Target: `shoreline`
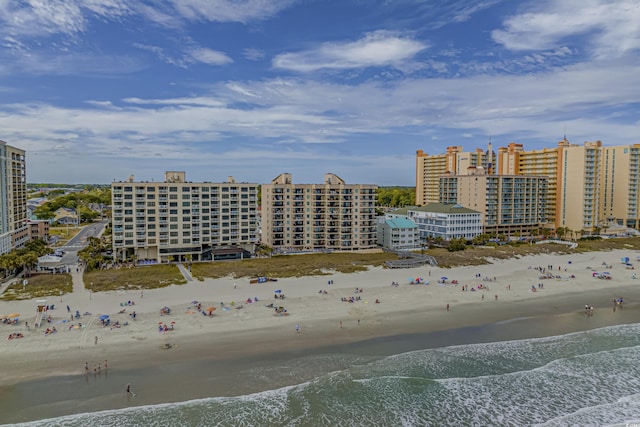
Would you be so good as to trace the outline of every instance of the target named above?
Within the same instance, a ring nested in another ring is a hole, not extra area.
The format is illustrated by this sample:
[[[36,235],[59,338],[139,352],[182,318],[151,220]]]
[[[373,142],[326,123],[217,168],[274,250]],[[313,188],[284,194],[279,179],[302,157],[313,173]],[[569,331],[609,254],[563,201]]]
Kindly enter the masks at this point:
[[[87,308],[94,314],[86,317],[85,329],[60,331],[51,337],[33,333],[23,340],[5,341],[0,346],[5,372],[0,380],[0,394],[4,397],[0,413],[10,414],[12,422],[41,419],[68,413],[123,408],[133,403],[121,400],[122,385],[133,381],[141,392],[134,405],[257,392],[310,379],[337,366],[296,367],[291,374],[271,375],[267,381],[242,375],[248,366],[263,366],[267,371],[283,364],[290,367],[294,360],[330,353],[347,357],[342,368],[358,361],[388,356],[400,352],[459,344],[540,337],[640,321],[640,283],[630,279],[631,272],[619,266],[620,256],[630,256],[630,250],[556,256],[544,255],[504,261],[486,266],[459,267],[454,269],[426,268],[399,270],[372,269],[368,272],[281,280],[265,286],[227,278],[194,283],[144,292],[144,298],[137,292],[113,292],[97,295],[81,294],[66,298],[51,314],[62,323],[66,304]],[[134,308],[140,317],[119,329],[101,328],[96,316],[107,313],[114,319],[127,320],[126,314],[116,314],[129,299],[137,303],[126,307],[127,315]],[[544,280],[544,287],[532,292],[530,287],[541,281],[536,266],[559,263],[561,279]],[[33,390],[66,388],[85,390],[73,405],[62,397],[41,395]],[[591,265],[614,264],[611,281],[594,279]],[[218,306],[212,317],[191,313],[195,300]],[[274,302],[285,305],[290,316],[276,316],[264,305]],[[176,321],[176,330],[159,334],[157,322]],[[258,296],[259,300],[239,310],[229,302]],[[409,277],[434,278],[430,285],[409,285]],[[459,285],[432,283],[442,275],[459,280]],[[614,313],[612,298],[625,297],[625,308]],[[109,360],[108,372],[92,373],[93,365]],[[475,286],[482,281],[490,290],[462,291],[462,285]],[[170,305],[173,312],[168,316],[159,316],[159,307]],[[594,317],[585,316],[584,304],[595,306]],[[273,291],[281,288],[287,299],[274,300]],[[497,277],[495,282],[477,279],[479,273]],[[340,299],[357,295],[362,299],[350,304]],[[85,362],[92,364],[89,376],[83,373]],[[2,333],[16,327],[0,325]],[[389,285],[394,280],[401,284],[396,288]],[[99,336],[99,344],[93,344],[93,336]],[[21,302],[24,309],[34,302]],[[7,303],[0,303],[0,309],[7,310]],[[220,310],[220,300],[228,310]],[[354,295],[354,287],[363,290]],[[327,296],[317,291],[327,289]],[[564,278],[571,273],[576,279]]]
[[[223,357],[181,357],[160,363],[112,368],[97,374],[78,374],[51,376],[0,387],[0,395],[4,396],[0,404],[0,413],[11,414],[2,422],[11,423],[28,422],[82,413],[122,409],[132,407],[186,402],[204,399],[240,396],[302,384],[322,375],[399,354],[422,350],[454,346],[541,338],[569,334],[625,324],[640,323],[640,306],[632,306],[617,312],[603,311],[599,316],[589,317],[576,311],[508,319],[493,323],[394,335],[378,336],[360,341],[340,343],[322,343],[315,346],[288,347],[279,351],[260,354],[244,352]],[[122,398],[123,384],[134,383],[135,400]],[[45,398],[39,402],[30,402],[16,396],[27,396],[40,392]],[[58,396],[55,390],[71,390],[70,395]],[[309,365],[309,359],[317,363]]]

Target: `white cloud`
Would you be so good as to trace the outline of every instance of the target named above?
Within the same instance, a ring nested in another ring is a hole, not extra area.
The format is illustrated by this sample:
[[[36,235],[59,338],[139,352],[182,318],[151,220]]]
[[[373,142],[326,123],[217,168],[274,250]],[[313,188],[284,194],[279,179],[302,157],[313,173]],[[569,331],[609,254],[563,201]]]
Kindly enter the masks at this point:
[[[213,98],[201,97],[190,97],[186,98],[164,99],[152,99],[130,98],[123,99],[122,101],[128,104],[143,105],[163,105],[186,106],[184,105],[193,106],[222,107],[224,103]]]
[[[19,2],[12,2],[6,1],[0,4],[0,34],[10,35],[14,37],[23,36],[42,36],[54,34],[64,34],[73,36],[86,30],[88,16],[96,16],[111,19],[132,13],[126,0],[27,0]]]
[[[428,47],[424,42],[411,39],[389,31],[381,30],[367,34],[361,39],[354,42],[330,43],[324,43],[316,49],[302,52],[281,54],[275,57],[273,61],[274,67],[301,72],[310,72],[322,69],[350,69],[377,66],[398,66],[414,57],[418,53]]]
[[[159,99],[128,98],[121,101],[90,101],[92,109],[61,108],[43,104],[3,105],[0,123],[5,140],[20,140],[28,150],[41,151],[60,141],[71,145],[77,151],[96,150],[96,156],[122,156],[121,147],[128,146],[127,157],[149,157],[154,150],[166,157],[200,159],[203,152],[191,149],[191,143],[205,143],[209,146],[225,147],[229,138],[257,141],[257,147],[269,147],[278,142],[285,142],[296,151],[304,144],[331,143],[347,147],[351,138],[368,135],[372,138],[403,131],[436,137],[435,128],[459,129],[458,134],[493,135],[498,139],[500,135],[524,135],[541,139],[560,134],[565,124],[570,133],[586,140],[602,139],[607,143],[637,143],[637,125],[603,115],[601,111],[616,109],[623,111],[640,100],[640,85],[628,83],[638,81],[640,65],[603,63],[588,69],[581,65],[532,76],[487,76],[452,79],[409,79],[391,84],[370,82],[352,86],[300,80],[281,80],[222,83],[211,88],[212,96]],[[206,152],[217,151],[210,147]]]
[[[492,39],[511,50],[543,50],[555,48],[571,42],[570,38],[576,36],[584,37],[589,40],[587,48],[594,56],[601,57],[618,56],[626,52],[640,48],[640,3],[636,0],[546,0],[531,7],[526,11],[509,18],[504,22],[503,29],[492,31]]]
[[[273,17],[277,13],[293,4],[295,0],[183,0],[170,0],[176,11],[189,20],[198,21],[202,20],[218,22],[236,22],[245,23],[256,20],[261,20]]]
[[[225,65],[234,61],[224,53],[207,48],[203,47],[195,47],[187,49],[186,55],[196,62],[200,62],[211,65]]]
[[[265,56],[265,52],[261,50],[254,48],[248,48],[243,50],[243,53],[244,57],[250,60],[254,60],[255,61],[261,59]]]

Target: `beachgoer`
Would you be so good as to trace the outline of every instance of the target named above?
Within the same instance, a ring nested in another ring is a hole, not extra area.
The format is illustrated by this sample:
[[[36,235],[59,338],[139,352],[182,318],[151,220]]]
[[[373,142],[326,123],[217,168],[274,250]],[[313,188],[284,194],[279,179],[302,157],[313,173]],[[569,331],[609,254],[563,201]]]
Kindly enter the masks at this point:
[[[104,368],[107,369],[108,368],[107,361],[105,358],[104,364]]]
[[[343,328],[343,322],[341,321],[339,321],[339,327],[342,328]]]
[[[296,324],[295,328],[297,333],[301,332],[300,331],[300,325],[298,324]]]
[[[450,304],[447,304],[446,306],[446,310],[449,311],[450,311]]]
[[[498,296],[496,293],[495,298],[496,302],[498,300]]]
[[[95,336],[94,339],[94,344],[97,345],[98,341],[98,336]]]
[[[89,371],[89,369],[88,362],[85,362],[85,373],[88,373]]]

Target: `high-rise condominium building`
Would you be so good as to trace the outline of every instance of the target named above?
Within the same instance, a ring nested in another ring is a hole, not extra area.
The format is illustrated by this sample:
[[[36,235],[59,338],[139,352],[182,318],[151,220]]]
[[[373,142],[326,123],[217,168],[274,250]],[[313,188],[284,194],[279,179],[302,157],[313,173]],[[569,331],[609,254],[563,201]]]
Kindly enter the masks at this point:
[[[600,159],[602,163],[600,168],[603,178],[600,183],[600,200],[602,207],[600,220],[605,228],[614,225],[640,229],[640,144],[622,146],[605,146],[601,148],[602,153]]]
[[[235,247],[252,252],[258,241],[258,224],[257,220],[258,200],[258,184],[237,182],[230,176],[226,182],[219,183],[186,181],[186,172],[165,172],[165,182],[136,182],[132,176],[125,181],[112,183],[113,235],[114,257],[119,260],[134,258],[138,260],[153,260],[160,262],[214,259],[216,252]]]
[[[262,184],[262,242],[278,251],[347,250],[358,250],[376,247],[376,219],[375,206],[377,186],[364,184],[346,184],[344,180],[333,174],[325,174],[323,184],[293,184],[291,174],[282,173],[269,184]]]
[[[542,176],[546,178],[547,182],[546,210],[545,217],[547,222],[544,226],[548,228],[555,228],[557,212],[557,187],[559,168],[558,160],[561,147],[570,145],[566,139],[559,142],[557,147],[538,150],[524,151],[523,144],[509,143],[507,147],[500,147],[498,150],[498,175],[525,175]]]
[[[29,238],[29,231],[27,226],[26,179],[26,172],[25,151],[11,146],[0,140],[0,254],[7,253],[14,249],[23,247]]]
[[[539,229],[546,223],[545,213],[546,195],[546,178],[541,176],[507,175],[487,175],[483,168],[470,168],[470,172],[466,175],[450,175],[440,177],[440,191],[443,203],[450,204],[456,203],[467,208],[481,212],[483,219],[483,232],[497,235],[504,234],[509,236],[518,235],[524,236],[538,233]]]
[[[604,146],[600,141],[586,142],[582,145],[572,144],[565,138],[555,147],[529,151],[525,151],[521,144],[512,143],[498,149],[496,175],[520,175],[545,177],[547,182],[546,209],[544,216],[547,222],[545,226],[551,228],[564,227],[577,233],[590,233],[596,228],[606,228],[614,226],[640,228],[638,191],[640,180],[638,172],[640,151],[640,144],[617,146]],[[423,179],[416,179],[416,197],[424,192],[424,188],[432,188],[439,176],[427,174],[424,170],[418,169],[417,176],[429,176],[427,182]],[[418,150],[418,167],[439,160],[440,154],[428,159],[423,159]],[[459,175],[467,172],[459,171],[454,173]]]
[[[431,155],[426,154],[423,150],[417,150],[416,159],[416,205],[423,206],[429,203],[438,203],[440,199],[439,190],[439,176],[446,174],[453,174],[460,175],[465,174],[469,167],[482,167],[490,173],[495,171],[496,156],[489,143],[488,151],[484,151],[479,148],[472,152],[464,152],[462,147],[458,146],[453,146],[447,147],[445,154]]]

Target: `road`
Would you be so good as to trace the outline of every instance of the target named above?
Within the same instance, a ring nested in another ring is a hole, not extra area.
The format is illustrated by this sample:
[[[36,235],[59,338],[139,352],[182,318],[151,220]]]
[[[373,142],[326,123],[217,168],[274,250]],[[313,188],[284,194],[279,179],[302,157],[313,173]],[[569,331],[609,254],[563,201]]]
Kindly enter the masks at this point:
[[[71,266],[77,264],[77,252],[87,246],[88,237],[98,237],[102,232],[109,220],[104,220],[99,222],[95,222],[89,225],[84,226],[80,231],[63,246],[56,247],[56,250],[61,250],[65,252],[62,258],[62,262],[67,265]]]

